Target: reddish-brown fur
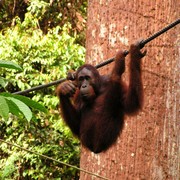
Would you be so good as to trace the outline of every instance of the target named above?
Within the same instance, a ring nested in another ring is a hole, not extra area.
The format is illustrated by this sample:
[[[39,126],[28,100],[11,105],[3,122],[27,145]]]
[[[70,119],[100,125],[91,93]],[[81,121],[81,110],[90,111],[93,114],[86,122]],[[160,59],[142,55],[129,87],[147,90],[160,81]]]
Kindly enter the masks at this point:
[[[122,81],[121,76],[125,70],[125,56],[123,51],[119,51],[116,56],[115,61],[114,67],[110,76],[100,76],[97,70],[93,66],[89,65],[84,65],[78,69],[77,74],[85,68],[90,70],[93,74],[95,82],[93,86],[96,96],[93,100],[89,101],[84,101],[81,97],[79,88],[77,88],[76,92],[73,98],[73,104],[71,101],[70,97],[62,93],[62,86],[64,85],[59,85],[57,89],[57,93],[60,99],[61,105],[61,110],[63,117],[65,121],[72,131],[80,140],[82,144],[93,152],[98,153],[107,150],[117,139],[124,125],[124,114],[134,114],[138,112],[142,107],[143,95],[143,90],[141,76],[141,58],[146,54],[140,52],[139,42],[135,45],[131,45],[130,50],[130,73],[129,84],[128,86]]]

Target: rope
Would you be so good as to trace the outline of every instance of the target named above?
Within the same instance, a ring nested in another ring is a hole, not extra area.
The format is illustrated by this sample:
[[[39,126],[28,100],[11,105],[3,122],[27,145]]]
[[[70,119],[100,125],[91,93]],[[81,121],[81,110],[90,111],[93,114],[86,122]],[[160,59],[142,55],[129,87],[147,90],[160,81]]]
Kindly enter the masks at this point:
[[[162,34],[175,26],[180,23],[180,19],[177,19],[177,20],[167,26],[153,35],[146,39],[142,41],[140,46],[142,47],[140,48],[143,48],[145,44],[146,44]],[[50,86],[56,85],[66,80],[66,78],[61,79],[56,81],[53,81],[53,82],[42,85],[41,85],[34,87],[31,88],[23,91],[19,91],[12,94],[20,94],[22,95],[28,93],[32,91],[38,90],[49,87]],[[97,69],[102,67],[114,61],[114,57],[111,58],[95,66],[96,69],[97,67]],[[126,55],[130,52],[126,51]]]
[[[45,155],[41,154],[37,152],[35,152],[31,150],[24,148],[20,146],[6,141],[2,139],[0,139],[0,141],[12,146],[16,147],[27,152],[43,157],[43,158],[51,160],[56,162],[60,164],[63,164],[64,165],[78,170],[91,175],[105,180],[109,180],[108,178],[101,176],[97,174],[91,172],[84,169],[80,168],[77,167],[61,161],[55,159]]]

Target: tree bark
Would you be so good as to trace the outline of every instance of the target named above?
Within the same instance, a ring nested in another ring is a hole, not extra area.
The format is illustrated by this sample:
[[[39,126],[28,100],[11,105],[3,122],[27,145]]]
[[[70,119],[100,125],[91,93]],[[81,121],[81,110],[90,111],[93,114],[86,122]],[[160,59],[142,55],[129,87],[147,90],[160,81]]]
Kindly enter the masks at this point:
[[[179,81],[180,77],[180,34],[180,25],[177,26],[168,31],[146,45],[147,54],[143,61],[143,65],[144,103],[143,110],[137,116],[131,117],[126,117],[125,122],[125,126],[122,133],[119,137],[117,143],[107,151],[96,155],[82,147],[80,167],[108,178],[112,180],[127,179],[155,179],[162,180],[167,179],[176,180],[180,179],[180,100],[180,85]],[[180,17],[180,1],[176,0],[147,1],[143,0],[115,0],[111,1],[105,0],[89,0],[88,11],[87,38],[86,49],[87,47],[86,62],[96,65],[106,59],[113,57],[119,49],[129,49],[130,44],[141,38],[145,39],[157,32]],[[85,173],[81,171],[80,176],[80,180],[89,180],[98,178]],[[113,62],[112,64],[100,69],[101,74],[106,74],[111,72]],[[127,72],[124,79],[127,80]]]

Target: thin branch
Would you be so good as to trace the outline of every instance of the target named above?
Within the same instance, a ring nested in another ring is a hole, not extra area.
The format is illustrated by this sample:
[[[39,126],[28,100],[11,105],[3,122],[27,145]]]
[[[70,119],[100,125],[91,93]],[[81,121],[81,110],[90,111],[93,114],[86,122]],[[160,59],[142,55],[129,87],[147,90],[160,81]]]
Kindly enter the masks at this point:
[[[78,170],[91,175],[105,180],[109,180],[109,179],[94,173],[88,171],[84,169],[80,168],[77,167],[61,161],[55,159],[45,155],[41,154],[37,152],[35,152],[31,150],[24,148],[20,146],[6,141],[2,139],[0,139],[0,141],[12,146],[16,147],[27,152],[37,155],[46,159],[48,159],[56,162],[60,164],[63,164],[64,165]]]

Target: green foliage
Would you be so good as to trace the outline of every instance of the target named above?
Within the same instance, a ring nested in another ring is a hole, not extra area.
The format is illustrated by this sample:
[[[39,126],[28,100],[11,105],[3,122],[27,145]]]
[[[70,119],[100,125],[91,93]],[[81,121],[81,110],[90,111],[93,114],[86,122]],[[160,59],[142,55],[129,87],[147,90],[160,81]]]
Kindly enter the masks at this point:
[[[0,116],[2,116],[6,121],[8,118],[9,113],[11,113],[17,116],[20,114],[18,113],[22,113],[28,121],[30,121],[32,117],[32,113],[28,106],[32,107],[41,111],[46,112],[46,109],[40,104],[28,98],[18,95],[13,95],[9,93],[0,93]],[[18,65],[10,61],[6,61],[0,60],[0,67],[4,67],[10,69],[22,70],[22,68]],[[5,80],[4,82],[2,78],[0,84],[3,87],[5,87]]]
[[[32,113],[29,107],[36,109],[43,112],[47,112],[47,111],[44,106],[26,97],[19,95],[13,95],[9,93],[0,93],[0,116],[2,116],[6,121],[10,112],[11,113],[17,116],[19,115],[19,113],[23,114],[25,118],[29,121],[30,121],[32,117]]]
[[[87,5],[87,0],[80,0],[76,1],[72,0],[60,0],[62,1],[56,0],[15,0],[17,1],[12,0],[4,1],[6,0],[1,0],[0,3],[0,30],[15,24],[14,20],[11,20],[18,16],[21,22],[23,22],[27,12],[30,12],[33,16],[37,18],[39,27],[44,32],[42,33],[47,33],[49,29],[51,29],[58,26],[62,27],[65,24],[69,23],[72,25],[72,29],[70,29],[69,33],[73,34],[75,33],[79,35],[76,37],[76,41],[77,41],[81,44],[85,44],[86,13]]]
[[[47,33],[42,28],[42,21],[54,4],[50,5],[49,1],[32,0],[29,4],[27,11],[24,15],[24,18],[16,16],[12,21],[14,25],[0,32],[0,69],[1,73],[0,84],[0,115],[4,118],[0,118],[0,137],[6,140],[32,150],[76,166],[79,166],[79,141],[73,137],[69,129],[64,124],[60,117],[58,110],[58,100],[55,94],[55,86],[28,94],[29,98],[11,94],[12,93],[20,90],[24,90],[33,86],[44,84],[64,77],[69,69],[75,69],[83,63],[85,55],[85,48],[76,42],[79,37],[76,33],[72,33],[72,24],[66,23],[62,26],[55,26],[52,28],[46,27]],[[3,143],[0,146],[0,179],[78,179],[79,172],[78,171],[49,160],[44,159],[36,155],[28,153]],[[15,63],[22,67],[23,71],[17,73],[17,66],[13,64]],[[45,115],[43,105],[48,111]],[[3,67],[14,68],[12,69],[6,69]],[[5,5],[2,9],[5,10]],[[9,65],[7,61],[11,62]],[[9,113],[14,115],[9,115]]]
[[[18,154],[20,153],[15,153],[15,152],[13,153],[8,157],[6,162],[5,165],[0,172],[0,178],[3,180],[12,175],[14,171],[18,170],[18,169],[15,165],[15,161],[19,160],[18,159]]]
[[[4,68],[14,69],[22,71],[22,68],[18,65],[10,61],[8,61],[0,60],[0,67],[6,67]]]
[[[28,121],[30,121],[32,117],[32,113],[28,106],[24,103],[21,101],[17,99],[12,97],[8,97],[0,96],[2,99],[3,97],[6,102],[5,104],[7,105],[6,109],[3,109],[3,113],[1,114],[6,120],[8,117],[8,113],[11,112],[13,114],[18,115],[19,113],[19,112],[23,114]]]
[[[21,67],[23,67],[24,71],[16,76],[16,79],[13,80],[14,74],[9,75],[11,76],[6,76],[7,79],[12,79],[14,85],[16,83],[23,90],[32,86],[38,85],[43,82],[45,83],[54,80],[58,79],[64,76],[70,68],[74,69],[82,64],[84,56],[85,49],[79,45],[75,43],[75,38],[68,35],[68,31],[71,25],[65,25],[63,28],[57,27],[51,30],[44,36],[42,32],[36,25],[37,18],[32,22],[32,15],[28,13],[25,20],[28,20],[21,24],[17,18],[17,25],[13,28],[8,30],[2,34],[0,34],[0,53],[1,51],[0,58],[5,59],[11,61],[18,62]],[[25,28],[29,26],[34,26],[31,28]],[[31,78],[34,81],[30,81]],[[61,35],[58,34],[61,32]]]

